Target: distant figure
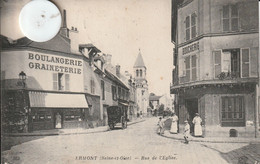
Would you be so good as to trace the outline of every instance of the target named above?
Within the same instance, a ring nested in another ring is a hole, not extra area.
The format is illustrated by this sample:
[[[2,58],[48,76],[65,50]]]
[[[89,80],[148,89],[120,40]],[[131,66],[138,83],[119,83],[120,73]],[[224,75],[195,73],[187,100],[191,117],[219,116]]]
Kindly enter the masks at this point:
[[[61,116],[58,112],[56,115],[56,121],[55,128],[61,128]]]
[[[185,142],[183,143],[188,144],[189,142],[190,128],[190,126],[187,120],[183,122],[185,123],[184,131],[184,136]]]
[[[171,119],[172,119],[171,130],[170,128],[170,133],[177,134],[178,132],[177,133],[178,129],[177,127],[178,121],[177,123],[178,119],[178,116],[174,113],[173,112]]]
[[[143,118],[142,111],[140,111],[140,118],[142,119]]]
[[[202,125],[201,127],[202,120],[199,115],[198,113],[194,114],[196,115],[193,120],[192,122],[194,125],[194,136],[202,136]]]
[[[159,117],[159,120],[157,126],[158,124],[157,133],[161,135],[164,133],[164,132],[163,128],[164,130],[164,123],[161,117]]]

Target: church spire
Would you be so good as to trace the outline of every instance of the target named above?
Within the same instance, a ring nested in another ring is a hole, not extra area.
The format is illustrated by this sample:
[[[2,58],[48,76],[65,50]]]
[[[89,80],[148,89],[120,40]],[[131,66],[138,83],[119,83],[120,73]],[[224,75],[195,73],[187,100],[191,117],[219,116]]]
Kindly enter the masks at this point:
[[[143,60],[143,56],[142,58],[140,47],[139,49],[139,53],[134,65],[134,68],[139,67],[145,67],[144,61]]]

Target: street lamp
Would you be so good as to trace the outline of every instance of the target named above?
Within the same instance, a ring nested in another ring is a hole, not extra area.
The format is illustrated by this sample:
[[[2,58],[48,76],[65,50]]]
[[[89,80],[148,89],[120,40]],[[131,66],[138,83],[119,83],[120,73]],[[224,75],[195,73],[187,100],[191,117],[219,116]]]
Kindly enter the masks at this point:
[[[26,74],[22,71],[19,73],[19,78],[22,82],[23,83],[23,87],[25,87]]]

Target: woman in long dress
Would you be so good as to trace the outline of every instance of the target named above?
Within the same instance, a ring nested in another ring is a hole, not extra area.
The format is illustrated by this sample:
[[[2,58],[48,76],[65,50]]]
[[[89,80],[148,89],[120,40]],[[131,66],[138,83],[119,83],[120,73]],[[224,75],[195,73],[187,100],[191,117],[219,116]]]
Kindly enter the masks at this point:
[[[194,136],[202,136],[202,125],[201,127],[202,120],[197,112],[196,115],[193,120],[192,122],[194,125]]]
[[[61,115],[58,113],[57,112],[56,119],[56,123],[55,128],[56,128],[60,129],[61,127]]]
[[[174,112],[172,118],[171,130],[170,128],[170,133],[177,134],[178,133],[178,129],[177,125],[178,117]]]

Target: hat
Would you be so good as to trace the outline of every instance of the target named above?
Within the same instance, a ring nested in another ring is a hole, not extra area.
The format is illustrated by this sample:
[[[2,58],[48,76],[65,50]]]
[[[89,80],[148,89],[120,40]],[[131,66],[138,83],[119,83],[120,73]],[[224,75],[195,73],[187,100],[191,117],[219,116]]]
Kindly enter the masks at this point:
[[[188,123],[187,119],[186,121],[185,119],[184,123]]]
[[[195,113],[196,116],[199,116],[199,113]]]

